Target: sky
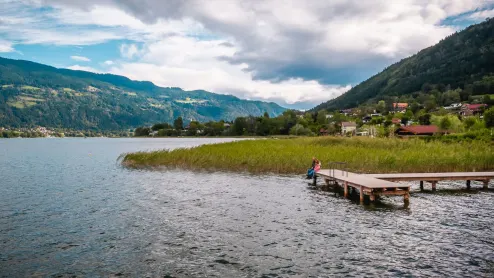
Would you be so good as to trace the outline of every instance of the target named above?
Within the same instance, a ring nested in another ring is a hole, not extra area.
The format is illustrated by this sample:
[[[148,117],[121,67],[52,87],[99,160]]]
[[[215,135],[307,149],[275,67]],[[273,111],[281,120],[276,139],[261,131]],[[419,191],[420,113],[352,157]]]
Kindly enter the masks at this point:
[[[367,78],[381,71],[387,66],[438,42],[450,34],[494,16],[494,0],[368,0],[263,0],[119,0],[0,0],[0,57],[28,60],[63,68],[122,75],[135,80],[147,80],[164,87],[180,87],[186,90],[202,89],[218,93],[234,95],[246,99],[272,101],[289,108],[307,109],[340,95]]]

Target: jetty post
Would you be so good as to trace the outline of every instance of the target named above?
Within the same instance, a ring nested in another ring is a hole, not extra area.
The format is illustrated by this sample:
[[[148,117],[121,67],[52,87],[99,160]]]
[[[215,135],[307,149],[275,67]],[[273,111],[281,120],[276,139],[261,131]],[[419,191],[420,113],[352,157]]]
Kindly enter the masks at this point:
[[[335,185],[343,186],[344,194],[345,198],[349,196],[349,190],[352,190],[352,193],[359,189],[360,202],[364,202],[364,195],[368,195],[371,202],[376,200],[381,196],[402,196],[406,205],[410,199],[410,185],[400,184],[395,182],[414,181],[420,181],[420,189],[423,190],[424,182],[431,183],[433,193],[436,191],[438,181],[453,180],[466,180],[467,189],[471,187],[471,180],[478,181],[483,183],[483,189],[488,189],[489,182],[494,178],[494,172],[460,172],[438,173],[404,173],[382,174],[360,174],[349,172],[345,170],[338,170],[331,166],[338,164],[346,164],[339,162],[332,162],[329,169],[322,169],[315,175],[333,181]],[[335,171],[341,171],[341,175],[339,174],[335,175]]]
[[[436,191],[436,187],[437,181],[431,181],[432,187],[432,191]]]

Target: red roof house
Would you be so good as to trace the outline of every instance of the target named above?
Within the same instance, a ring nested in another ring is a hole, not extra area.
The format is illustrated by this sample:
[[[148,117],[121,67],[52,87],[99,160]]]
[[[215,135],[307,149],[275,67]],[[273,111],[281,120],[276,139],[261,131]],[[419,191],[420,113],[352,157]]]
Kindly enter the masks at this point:
[[[417,125],[413,126],[403,126],[398,128],[395,132],[396,135],[401,136],[429,136],[433,135],[437,133],[442,133],[444,132],[440,131],[438,127],[434,125]]]
[[[393,103],[393,108],[399,111],[406,110],[408,107],[408,103]]]
[[[392,124],[401,124],[401,119],[397,118],[392,118]]]
[[[483,108],[487,108],[487,104],[464,104],[461,108],[460,114],[464,116],[468,116],[482,113],[483,109]]]

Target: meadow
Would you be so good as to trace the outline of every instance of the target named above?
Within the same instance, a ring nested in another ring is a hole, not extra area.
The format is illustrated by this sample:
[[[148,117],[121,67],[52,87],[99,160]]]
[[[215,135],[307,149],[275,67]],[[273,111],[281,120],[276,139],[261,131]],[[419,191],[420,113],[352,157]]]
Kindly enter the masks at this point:
[[[490,142],[481,141],[461,142],[454,142],[428,141],[417,139],[375,138],[357,137],[350,138],[342,137],[301,137],[299,138],[277,138],[250,140],[216,144],[202,145],[194,148],[131,153],[124,154],[122,162],[124,166],[132,168],[151,168],[158,167],[190,169],[194,170],[244,172],[259,174],[303,174],[310,165],[313,155],[322,161],[322,168],[327,168],[330,161],[344,161],[348,170],[361,173],[425,172],[482,171],[494,171],[494,145]]]

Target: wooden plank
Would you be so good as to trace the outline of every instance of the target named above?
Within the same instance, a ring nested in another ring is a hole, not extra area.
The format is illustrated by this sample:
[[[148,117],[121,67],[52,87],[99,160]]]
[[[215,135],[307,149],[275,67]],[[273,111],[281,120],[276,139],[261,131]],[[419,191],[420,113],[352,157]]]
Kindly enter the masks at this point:
[[[405,173],[383,174],[366,174],[365,176],[373,177],[378,179],[382,179],[390,181],[417,181],[424,180],[431,181],[454,180],[479,180],[494,179],[494,172],[445,172],[443,173]]]
[[[390,191],[376,192],[372,193],[377,196],[378,195],[395,196],[399,196],[404,195],[409,193],[409,191],[403,190],[399,190],[395,191]]]
[[[316,175],[326,178],[333,178],[342,182],[347,182],[355,185],[364,186],[368,188],[389,188],[406,187],[410,187],[407,185],[398,184],[391,182],[371,177],[364,175],[357,174],[349,172],[345,172],[344,174],[337,174],[341,171],[336,169],[334,177],[331,176],[329,170],[320,170]]]

